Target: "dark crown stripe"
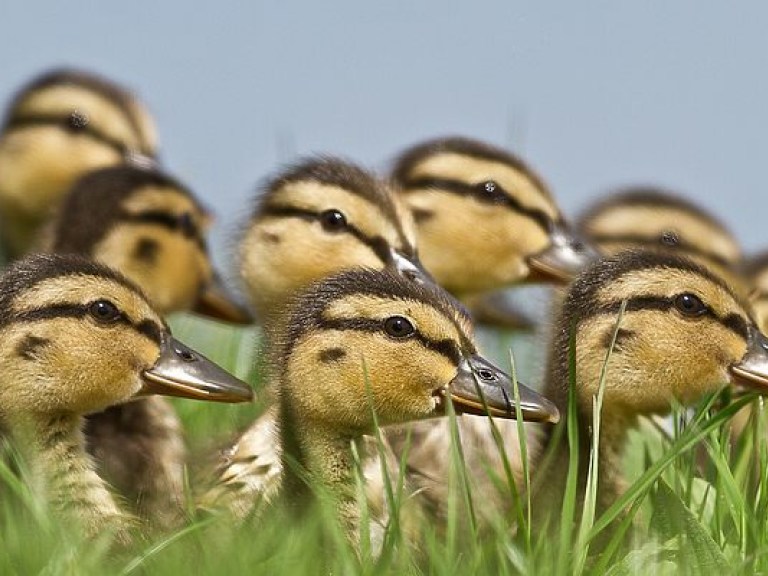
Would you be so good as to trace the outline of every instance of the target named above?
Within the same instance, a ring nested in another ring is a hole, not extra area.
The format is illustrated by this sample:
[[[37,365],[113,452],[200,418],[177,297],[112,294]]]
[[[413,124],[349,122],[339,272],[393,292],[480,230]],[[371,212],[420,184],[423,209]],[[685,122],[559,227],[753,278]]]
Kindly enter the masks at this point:
[[[344,230],[340,230],[339,233],[349,233],[370,248],[385,265],[389,265],[392,259],[388,242],[379,236],[372,237],[368,236],[354,226],[348,223]],[[311,222],[318,221],[321,214],[321,212],[289,206],[265,206],[262,211],[262,215],[281,218],[299,218]]]
[[[667,250],[679,249],[687,253],[700,256],[725,267],[729,267],[733,265],[725,257],[690,243],[679,237],[674,246],[670,246],[663,243],[661,239],[657,237],[644,236],[640,234],[614,234],[606,233],[594,234],[588,234],[589,238],[597,243],[622,243],[631,244],[640,247],[644,247],[657,248]]]
[[[641,311],[646,310],[669,311],[674,309],[674,298],[663,296],[648,295],[631,298],[627,300],[625,312]],[[748,340],[748,323],[742,316],[732,313],[724,317],[718,316],[712,309],[707,308],[706,316],[717,322],[745,340]],[[581,320],[598,315],[618,314],[623,301],[616,301],[597,306],[588,313],[581,316]]]
[[[62,303],[45,307],[26,310],[13,314],[8,318],[7,323],[18,323],[35,322],[53,319],[64,318],[81,319],[89,315],[89,306],[84,304]],[[156,323],[150,320],[144,320],[138,323],[133,323],[125,314],[121,314],[114,322],[130,328],[160,345],[162,330]]]
[[[324,318],[319,321],[319,328],[327,330],[351,330],[384,334],[384,321],[375,319],[361,318],[328,319]],[[402,339],[392,339],[395,340],[416,340],[424,347],[445,357],[458,367],[462,359],[462,355],[458,345],[452,340],[448,339],[438,340],[432,339],[417,330],[413,335]]]
[[[481,202],[491,204],[500,204],[533,220],[546,232],[551,232],[554,223],[552,218],[540,209],[523,206],[518,200],[503,192],[497,195],[489,196],[481,187],[482,183],[473,185],[457,180],[438,178],[425,177],[406,180],[403,187],[406,192],[417,188],[421,189],[425,188],[442,190],[454,194],[472,197]]]

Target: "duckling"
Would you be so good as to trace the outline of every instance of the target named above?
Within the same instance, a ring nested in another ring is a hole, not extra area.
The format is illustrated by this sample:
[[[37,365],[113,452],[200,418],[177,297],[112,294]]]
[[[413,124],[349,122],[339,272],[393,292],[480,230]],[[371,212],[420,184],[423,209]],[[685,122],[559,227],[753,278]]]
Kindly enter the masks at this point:
[[[359,267],[378,269],[388,268],[418,283],[431,283],[432,279],[423,269],[417,255],[413,222],[408,212],[386,184],[361,167],[339,158],[322,156],[304,159],[282,171],[265,184],[240,243],[241,274],[257,314],[268,323],[271,318],[279,316],[292,296],[314,282],[341,271]],[[254,423],[225,454],[217,472],[218,480],[201,500],[203,508],[226,508],[242,519],[249,513],[260,498],[267,499],[276,491],[281,470],[279,447],[274,441],[277,425],[277,409],[273,407]]]
[[[439,284],[463,300],[523,282],[545,282],[566,283],[588,262],[598,256],[593,249],[576,236],[564,219],[547,186],[539,175],[518,157],[504,150],[479,141],[461,137],[451,137],[427,141],[408,149],[396,160],[392,174],[400,195],[415,218],[420,252],[424,265]],[[515,310],[497,309],[500,318],[508,315],[513,324],[520,315]],[[492,318],[486,301],[482,314]]]
[[[294,299],[286,310],[284,319],[274,318],[268,328],[267,352],[278,405],[279,436],[282,449],[281,495],[289,508],[297,513],[304,511],[313,491],[329,492],[337,501],[337,513],[353,544],[359,544],[360,513],[356,496],[351,443],[374,430],[373,412],[382,426],[443,415],[450,400],[458,413],[484,414],[484,405],[494,417],[514,418],[513,392],[509,377],[478,354],[473,339],[469,317],[454,300],[432,286],[415,283],[389,270],[375,271],[362,269],[346,272],[316,284]],[[535,420],[556,420],[559,415],[549,401],[522,387],[521,410],[526,417]]]
[[[303,160],[283,171],[265,185],[240,243],[241,274],[257,314],[265,319],[282,308],[290,297],[313,282],[343,270],[358,267],[382,268],[391,267],[412,278],[424,282],[431,281],[417,257],[413,223],[408,212],[396,198],[387,185],[359,166],[339,158],[319,156]]]
[[[119,507],[85,450],[82,416],[150,393],[228,402],[250,401],[252,393],[249,387],[171,337],[168,327],[135,285],[114,270],[76,256],[36,255],[15,262],[0,279],[0,363],[4,377],[0,392],[0,421],[29,467],[31,487],[59,514],[80,524],[85,534],[92,537],[113,529],[122,543],[129,541],[133,519]]]
[[[569,375],[569,340],[572,330],[575,335],[575,380],[580,436],[579,473],[582,495],[588,467],[593,403],[622,302],[627,302],[613,351],[605,369],[605,389],[601,420],[598,505],[600,511],[606,509],[625,488],[620,466],[627,432],[636,426],[639,416],[666,413],[674,400],[687,406],[728,384],[761,388],[765,391],[768,341],[752,320],[749,304],[720,277],[694,261],[667,253],[628,251],[600,261],[590,267],[571,285],[557,324],[544,394],[553,399],[563,415],[567,406]],[[533,500],[538,510],[560,510],[569,458],[568,447],[562,442],[552,465]]]
[[[190,309],[230,321],[249,322],[251,316],[227,295],[213,268],[206,248],[205,234],[209,216],[191,192],[178,181],[158,170],[131,166],[114,166],[93,171],[78,180],[63,201],[49,228],[45,248],[52,252],[81,254],[114,267],[143,288],[157,310],[163,314]],[[162,528],[172,527],[183,517],[186,452],[181,424],[171,404],[163,398],[156,397],[119,405],[89,416],[86,423],[89,451],[94,455],[102,475],[137,507],[137,513]]]
[[[764,331],[768,331],[768,252],[763,252],[750,257],[743,262],[742,272],[753,292],[750,295],[750,299],[758,326]]]
[[[88,170],[128,162],[146,166],[154,165],[157,152],[157,138],[154,123],[149,113],[136,97],[124,88],[104,78],[84,71],[71,69],[55,69],[37,77],[19,91],[9,105],[0,133],[0,237],[8,257],[15,258],[29,250],[43,225],[73,183]]]
[[[703,208],[665,189],[647,186],[633,186],[615,190],[586,210],[577,222],[577,226],[583,236],[589,239],[604,255],[613,255],[625,249],[661,250],[674,252],[692,259],[733,281],[734,272],[741,263],[742,252],[737,239],[722,222]]]

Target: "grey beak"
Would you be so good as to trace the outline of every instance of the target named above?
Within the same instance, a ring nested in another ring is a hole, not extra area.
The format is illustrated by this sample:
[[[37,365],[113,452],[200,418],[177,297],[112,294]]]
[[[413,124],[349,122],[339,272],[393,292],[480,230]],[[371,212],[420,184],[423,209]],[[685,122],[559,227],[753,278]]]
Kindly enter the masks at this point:
[[[450,397],[457,413],[481,415],[488,413],[495,417],[516,419],[513,384],[509,376],[480,355],[474,355],[462,360],[456,375],[446,388],[440,390],[441,395]],[[521,415],[525,421],[558,423],[560,417],[558,409],[552,402],[525,386],[518,383]]]
[[[144,153],[134,149],[130,149],[125,152],[124,159],[127,164],[134,167],[146,170],[155,170],[160,168],[160,165],[157,159]]]
[[[236,324],[252,324],[256,321],[253,315],[229,290],[217,272],[202,292],[192,311],[198,314]]]
[[[181,343],[167,334],[162,341],[160,355],[154,366],[143,373],[144,385],[143,394],[156,394],[219,402],[234,403],[252,401],[253,393],[250,387],[205,357]]]
[[[531,269],[530,281],[537,281],[561,283],[567,283],[575,277],[586,265],[600,257],[599,253],[593,246],[577,236],[562,224],[556,224],[550,233],[550,246],[543,251],[528,258],[528,263]]]
[[[424,268],[420,261],[416,256],[408,257],[392,247],[390,250],[390,262],[392,267],[401,275],[411,280],[421,284],[437,285],[435,281],[431,276]]]
[[[753,326],[750,329],[748,340],[748,348],[743,358],[737,363],[731,366],[731,372],[734,377],[734,384],[740,385],[749,388],[754,389],[764,394],[768,394],[768,338]]]

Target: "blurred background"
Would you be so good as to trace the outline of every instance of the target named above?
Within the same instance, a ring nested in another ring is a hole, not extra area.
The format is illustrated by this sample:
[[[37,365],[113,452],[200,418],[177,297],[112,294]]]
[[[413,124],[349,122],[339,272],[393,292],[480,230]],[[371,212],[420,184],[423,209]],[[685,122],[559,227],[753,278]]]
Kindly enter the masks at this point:
[[[0,21],[0,100],[5,105],[18,87],[50,66],[71,65],[96,71],[135,90],[157,117],[164,164],[200,194],[220,215],[213,242],[217,260],[227,267],[232,236],[247,214],[258,181],[298,155],[319,152],[340,154],[383,170],[399,150],[421,139],[457,133],[499,143],[523,155],[546,178],[567,214],[573,216],[591,200],[617,185],[645,183],[665,186],[700,201],[734,229],[749,251],[767,247],[765,182],[768,91],[768,4],[741,2],[738,10],[724,3],[694,1],[625,3],[593,1],[568,3],[439,0],[368,2],[349,0],[318,3],[285,1],[191,2],[177,0],[152,3],[76,0],[45,2],[29,1],[4,4]]]

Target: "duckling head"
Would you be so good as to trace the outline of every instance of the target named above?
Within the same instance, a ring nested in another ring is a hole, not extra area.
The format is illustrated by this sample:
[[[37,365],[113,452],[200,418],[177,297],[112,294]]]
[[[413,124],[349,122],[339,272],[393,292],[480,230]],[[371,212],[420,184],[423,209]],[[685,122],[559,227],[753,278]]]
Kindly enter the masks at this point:
[[[228,321],[248,323],[251,316],[227,294],[219,277],[213,268],[206,245],[206,234],[210,216],[193,195],[183,184],[156,169],[148,169],[131,166],[116,166],[93,171],[79,180],[64,200],[51,227],[50,248],[53,252],[83,254],[116,268],[141,287],[162,314],[183,310],[191,310]]]
[[[750,307],[722,278],[691,260],[666,253],[630,251],[598,262],[586,270],[572,285],[564,304],[554,347],[550,390],[562,410],[567,402],[569,339],[572,330],[575,336],[577,397],[583,412],[591,414],[593,397],[597,392],[605,364],[605,400],[603,413],[620,420],[643,414],[666,412],[674,401],[690,404],[728,384],[766,389],[767,364],[766,340],[753,321]],[[616,330],[615,345],[606,364],[606,357]],[[623,302],[625,309],[617,330],[617,319]]]
[[[415,218],[422,261],[437,281],[451,292],[462,295],[500,288],[523,281],[567,282],[588,262],[596,256],[595,251],[576,237],[565,222],[544,181],[520,159],[506,151],[475,140],[454,137],[427,141],[408,150],[396,161],[393,176],[402,197]]]
[[[18,261],[7,270],[0,280],[0,361],[4,375],[0,395],[0,412],[11,421],[18,415],[61,413],[80,414],[98,411],[141,395],[154,393],[226,402],[248,401],[252,394],[248,386],[233,377],[201,355],[172,338],[166,325],[137,287],[117,272],[78,256],[36,255]]]
[[[287,322],[275,322],[270,330],[271,360],[279,379],[279,396],[290,404],[299,421],[351,435],[367,432],[373,427],[372,411],[376,413],[380,426],[443,415],[448,401],[452,401],[456,411],[477,414],[487,412],[505,418],[515,418],[514,395],[509,377],[477,353],[467,313],[449,296],[427,284],[421,285],[388,270],[358,270],[346,272],[316,284],[292,301]],[[524,419],[557,422],[558,412],[551,402],[520,385],[521,409]]]
[[[40,76],[19,91],[9,106],[0,134],[0,214],[3,240],[10,254],[16,256],[27,250],[33,241],[40,225],[46,220],[63,195],[79,176],[92,169],[127,162],[146,166],[155,164],[157,145],[154,123],[143,105],[127,90],[101,77],[80,70],[57,69]]]
[[[390,268],[415,281],[432,282],[421,266],[416,253],[413,224],[408,212],[391,192],[388,186],[363,169],[351,163],[333,157],[315,157],[304,160],[289,168],[267,183],[240,243],[241,273],[258,313],[267,317],[284,305],[290,296],[313,282],[347,269],[361,267],[377,269]]]
[[[742,256],[738,241],[725,225],[704,209],[689,201],[662,189],[650,187],[631,187],[615,191],[586,211],[577,224],[582,234],[593,242],[604,255],[611,255],[630,248],[667,251],[690,258],[705,266],[712,268],[719,274],[737,267]]]

